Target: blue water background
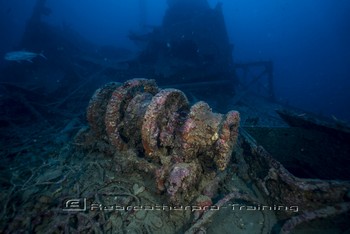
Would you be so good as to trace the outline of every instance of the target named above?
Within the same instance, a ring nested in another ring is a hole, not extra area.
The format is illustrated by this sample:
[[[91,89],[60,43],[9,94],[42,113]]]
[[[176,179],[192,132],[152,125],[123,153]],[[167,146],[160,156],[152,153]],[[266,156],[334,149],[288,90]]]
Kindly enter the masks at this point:
[[[272,59],[274,63],[275,91],[278,100],[303,109],[327,116],[350,121],[350,13],[350,1],[346,0],[223,0],[223,9],[230,40],[234,45],[233,57],[236,62],[246,62]],[[145,4],[140,7],[141,0],[47,0],[48,6],[52,10],[52,14],[44,19],[54,25],[67,25],[94,43],[102,45],[112,45],[137,50],[135,46],[127,37],[130,30],[138,32],[145,32],[153,26],[160,25],[167,6],[166,0],[144,0]],[[1,55],[17,48],[26,22],[36,1],[32,0],[0,0],[0,33],[1,37],[0,50]],[[214,7],[218,0],[209,0],[210,5]],[[2,59],[1,66],[7,65]]]

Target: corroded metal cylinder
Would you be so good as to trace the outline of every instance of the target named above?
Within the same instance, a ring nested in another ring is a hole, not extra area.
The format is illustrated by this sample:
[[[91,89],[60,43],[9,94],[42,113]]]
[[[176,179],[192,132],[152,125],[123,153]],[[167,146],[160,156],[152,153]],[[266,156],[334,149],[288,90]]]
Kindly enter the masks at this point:
[[[97,91],[91,100],[88,109],[88,119],[92,130],[99,134],[106,133],[111,144],[119,150],[135,148],[142,152],[148,158],[163,165],[169,163],[171,155],[177,155],[177,161],[190,162],[199,155],[203,155],[207,162],[211,162],[220,170],[224,170],[229,160],[238,135],[239,115],[235,110],[224,115],[213,112],[207,103],[201,101],[191,107],[185,95],[182,91],[174,89],[159,89],[153,80],[141,79],[132,79],[119,86],[114,83],[108,84]]]
[[[95,136],[107,140],[117,150],[121,151],[130,149],[135,151],[150,164],[157,169],[154,174],[156,187],[160,192],[166,192],[174,204],[185,200],[189,201],[200,192],[195,189],[200,184],[204,184],[203,179],[211,178],[213,173],[225,170],[229,162],[237,140],[239,123],[239,112],[231,111],[225,115],[213,112],[207,103],[200,101],[191,106],[186,96],[182,91],[175,89],[159,89],[154,80],[142,79],[133,79],[121,84],[110,83],[96,91],[89,104],[87,111],[88,122]]]

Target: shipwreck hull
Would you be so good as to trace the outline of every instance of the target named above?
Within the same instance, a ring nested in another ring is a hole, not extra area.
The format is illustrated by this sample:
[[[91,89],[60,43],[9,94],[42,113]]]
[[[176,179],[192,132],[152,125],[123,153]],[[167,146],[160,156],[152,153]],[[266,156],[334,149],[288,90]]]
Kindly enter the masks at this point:
[[[305,114],[299,114],[288,111],[278,111],[281,116],[292,127],[247,127],[240,131],[239,148],[243,151],[238,151],[235,158],[240,176],[247,182],[253,181],[262,193],[270,206],[292,206],[298,207],[298,213],[287,212],[276,212],[278,218],[282,224],[281,233],[289,233],[299,225],[308,229],[312,220],[319,227],[327,228],[335,223],[344,227],[346,218],[349,214],[350,204],[350,192],[349,172],[347,168],[349,164],[349,136],[347,127],[321,120],[316,117],[311,117]],[[321,224],[314,220],[324,220]]]
[[[300,210],[311,210],[320,208],[326,205],[333,205],[339,202],[348,202],[350,198],[348,193],[350,188],[350,183],[346,181],[327,180],[298,178],[289,172],[286,168],[261,146],[257,144],[256,140],[250,136],[247,132],[243,131],[241,134],[241,138],[240,145],[242,149],[242,158],[238,159],[240,167],[240,172],[243,178],[249,178],[256,182],[257,186],[263,191],[270,202],[276,204],[276,202],[299,206]]]
[[[345,142],[349,142],[349,138],[339,132],[339,135],[330,134],[320,131],[298,127],[248,127],[244,129],[277,160],[291,173],[295,176],[308,179],[335,180],[350,180],[350,174],[348,170],[350,150],[350,146]]]

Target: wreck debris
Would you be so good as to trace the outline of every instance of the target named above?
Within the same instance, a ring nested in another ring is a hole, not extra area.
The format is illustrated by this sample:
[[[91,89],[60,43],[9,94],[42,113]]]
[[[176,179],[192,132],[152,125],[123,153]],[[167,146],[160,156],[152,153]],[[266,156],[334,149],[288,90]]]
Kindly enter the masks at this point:
[[[180,198],[177,194],[183,194],[185,200],[190,201],[192,191],[190,190],[197,185],[201,170],[198,163],[194,162],[190,163],[182,163],[176,164],[172,166],[171,170],[166,182],[167,192],[170,197],[170,201],[174,204],[181,204],[181,200],[177,200]]]
[[[186,234],[205,233],[205,225],[209,224],[211,219],[216,213],[219,209],[216,209],[205,212],[200,219],[199,219],[185,232]],[[227,195],[216,203],[213,207],[221,207],[227,205],[227,204],[230,200],[237,199],[245,201],[252,204],[259,204],[259,202],[258,201],[247,194],[243,194],[237,191],[233,191],[233,192]]]
[[[309,222],[316,219],[325,218],[332,216],[339,215],[350,211],[350,203],[348,202],[346,203],[336,204],[332,206],[328,206],[324,208],[315,211],[309,212],[305,212],[300,215],[292,217],[292,218],[285,222],[281,229],[281,234],[288,234],[292,232],[297,225],[304,223]]]
[[[154,168],[148,171],[154,173],[155,185],[159,192],[166,192],[171,203],[178,204],[191,201],[204,190],[206,185],[212,186],[210,180],[215,177],[216,171],[223,171],[229,162],[238,136],[239,118],[239,113],[235,111],[229,112],[225,115],[213,113],[210,107],[204,102],[199,102],[191,107],[184,93],[175,89],[159,89],[153,80],[141,79],[134,79],[125,82],[123,85],[109,84],[98,90],[92,98],[87,109],[87,116],[93,135],[100,139],[106,139],[118,150],[134,150],[140,157],[132,159],[124,159],[134,164],[134,168],[139,168],[139,164],[149,164],[144,168]],[[216,196],[213,191],[211,196]]]
[[[328,121],[324,120],[320,120],[320,118],[312,115],[308,113],[299,113],[291,111],[284,109],[275,111],[280,115],[282,119],[286,121],[290,126],[316,130],[330,134],[337,135],[341,135],[342,138],[350,139],[350,127],[345,124],[347,123],[337,119],[336,117],[332,116],[333,122]]]
[[[263,191],[266,198],[271,205],[277,202],[281,204],[286,204],[298,207],[299,211],[309,212],[321,209],[327,206],[331,206],[338,207],[334,204],[344,203],[349,201],[350,182],[348,181],[342,181],[310,179],[301,179],[296,177],[286,170],[282,164],[276,160],[262,147],[258,145],[247,132],[241,129],[239,145],[243,150],[242,155],[237,155],[239,163],[238,168],[240,174],[245,178],[249,178],[254,181],[261,191]],[[289,218],[295,215],[287,211],[285,212],[279,212],[279,218]]]

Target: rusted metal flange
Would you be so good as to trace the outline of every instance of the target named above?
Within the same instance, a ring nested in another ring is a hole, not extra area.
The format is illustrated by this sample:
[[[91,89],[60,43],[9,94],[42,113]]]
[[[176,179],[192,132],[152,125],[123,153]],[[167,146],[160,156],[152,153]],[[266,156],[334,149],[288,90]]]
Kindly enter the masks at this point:
[[[108,83],[101,88],[97,89],[94,94],[90,100],[87,110],[87,119],[90,126],[96,135],[100,136],[104,134],[106,130],[104,122],[106,110],[109,99],[110,99],[113,92],[117,87],[121,86],[121,83],[111,82],[112,83]]]
[[[108,136],[111,143],[120,150],[124,150],[128,148],[128,144],[126,137],[122,135],[123,129],[129,127],[125,125],[123,120],[125,115],[126,110],[128,106],[131,101],[136,95],[144,93],[148,93],[154,95],[158,92],[158,88],[154,80],[142,79],[133,79],[126,82],[121,86],[116,89],[112,94],[107,106],[105,117],[105,121],[106,131]]]
[[[142,141],[146,156],[159,162],[161,155],[170,155],[172,150],[178,146],[179,139],[177,139],[179,130],[184,118],[187,114],[189,107],[189,103],[184,93],[179,90],[173,89],[164,89],[154,96],[148,107],[143,119],[142,131]]]
[[[240,114],[236,111],[231,111],[226,114],[226,115],[223,120],[218,138],[219,138],[216,142],[216,153],[214,157],[214,160],[217,168],[222,171],[226,169],[226,167],[228,164],[233,150],[237,141],[238,135],[238,131],[240,119]]]

